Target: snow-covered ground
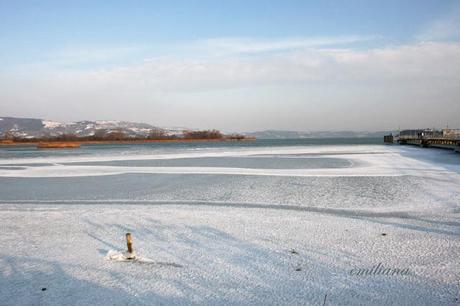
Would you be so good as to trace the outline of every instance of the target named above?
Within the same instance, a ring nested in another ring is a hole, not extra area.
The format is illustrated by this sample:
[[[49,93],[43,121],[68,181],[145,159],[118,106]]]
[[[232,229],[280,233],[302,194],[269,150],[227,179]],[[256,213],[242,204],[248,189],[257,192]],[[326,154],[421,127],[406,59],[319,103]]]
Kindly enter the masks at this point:
[[[460,155],[449,151],[378,145],[344,146],[302,146],[288,147],[181,149],[165,152],[99,151],[93,154],[74,153],[41,155],[8,153],[0,161],[0,278],[0,305],[80,305],[197,304],[201,305],[246,304],[346,305],[457,305],[460,301]],[[132,232],[136,254],[152,260],[145,262],[123,262],[106,260],[109,250],[123,251],[125,247],[124,234]],[[406,270],[408,274],[386,275],[381,272],[370,275],[355,275],[364,270],[379,265],[384,268]]]

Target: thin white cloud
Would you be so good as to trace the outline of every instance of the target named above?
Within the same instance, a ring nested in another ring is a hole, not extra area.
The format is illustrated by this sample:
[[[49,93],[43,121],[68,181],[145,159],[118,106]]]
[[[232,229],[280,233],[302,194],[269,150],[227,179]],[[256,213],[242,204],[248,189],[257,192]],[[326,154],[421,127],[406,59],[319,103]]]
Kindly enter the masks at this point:
[[[285,52],[308,48],[332,46],[347,45],[366,41],[374,39],[374,37],[364,36],[341,36],[337,37],[328,37],[306,38],[271,39],[262,39],[234,37],[218,38],[203,40],[195,42],[193,45],[198,48],[205,49],[213,53],[223,54],[242,53],[278,52]]]
[[[46,75],[46,79],[34,75],[30,82],[65,82],[86,88],[111,88],[114,92],[124,88],[141,92],[169,92],[204,91],[265,85],[300,85],[338,82],[353,84],[398,82],[403,88],[404,82],[419,83],[443,82],[460,84],[460,43],[417,43],[417,44],[380,48],[357,50],[342,48],[329,49],[313,48],[266,56],[241,57],[235,54],[224,57],[213,57],[204,59],[169,57],[160,57],[147,60],[137,64],[119,66],[105,69],[81,70],[64,70]]]
[[[266,39],[228,37],[198,40],[189,42],[181,42],[169,45],[152,45],[146,44],[142,45],[122,46],[69,46],[58,50],[50,51],[46,54],[37,56],[37,60],[17,65],[11,71],[25,73],[36,71],[41,74],[66,72],[64,70],[80,70],[85,71],[97,69],[101,67],[122,67],[127,63],[139,62],[139,59],[155,56],[155,58],[168,58],[173,57],[189,59],[200,59],[209,60],[215,57],[223,58],[247,55],[256,56],[274,53],[283,54],[316,48],[323,48],[342,47],[375,39],[373,36],[349,36],[304,38]]]
[[[248,57],[230,56],[223,58],[193,59],[181,59],[164,57],[147,60],[140,64],[95,71],[89,74],[78,74],[82,81],[86,79],[93,83],[112,83],[117,86],[138,86],[154,91],[194,91],[265,85],[274,85],[341,82],[355,83],[364,82],[424,82],[441,81],[445,82],[460,81],[460,44],[452,43],[420,43],[411,45],[362,50],[344,49],[308,49],[284,54],[259,57]]]

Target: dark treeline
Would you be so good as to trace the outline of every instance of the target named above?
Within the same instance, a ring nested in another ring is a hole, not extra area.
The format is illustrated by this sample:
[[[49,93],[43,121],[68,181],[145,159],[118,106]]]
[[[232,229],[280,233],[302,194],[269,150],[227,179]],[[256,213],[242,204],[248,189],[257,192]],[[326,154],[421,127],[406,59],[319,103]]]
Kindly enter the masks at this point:
[[[54,142],[52,141],[61,142],[97,141],[131,141],[154,140],[178,140],[211,139],[221,139],[242,140],[246,138],[244,135],[235,134],[227,135],[222,134],[220,131],[216,130],[185,131],[181,134],[169,134],[162,130],[152,130],[147,136],[134,135],[130,135],[120,129],[108,130],[102,129],[96,131],[92,136],[78,136],[74,134],[63,134],[55,136],[45,136],[33,138],[26,138],[14,136],[10,134],[6,134],[0,137],[0,140],[3,140],[17,142],[35,142],[39,141]]]
[[[186,139],[219,139],[224,137],[224,136],[220,131],[216,130],[205,130],[201,131],[185,131],[182,136]]]

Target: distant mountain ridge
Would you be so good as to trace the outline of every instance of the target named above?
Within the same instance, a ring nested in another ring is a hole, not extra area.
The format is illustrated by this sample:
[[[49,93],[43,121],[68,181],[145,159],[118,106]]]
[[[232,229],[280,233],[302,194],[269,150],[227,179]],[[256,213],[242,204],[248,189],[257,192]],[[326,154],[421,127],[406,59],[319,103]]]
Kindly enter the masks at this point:
[[[363,131],[313,131],[309,132],[299,131],[272,130],[271,130],[264,130],[266,131],[247,132],[242,134],[244,135],[261,139],[284,139],[319,138],[353,138],[376,137],[382,137],[391,133],[395,134],[395,131],[379,131],[375,132]]]
[[[180,135],[187,130],[195,130],[181,127],[179,128],[174,127],[170,128],[158,127],[150,124],[125,121],[106,121],[102,120],[90,121],[87,120],[67,123],[41,119],[31,118],[0,117],[0,138],[3,138],[7,133],[9,136],[28,139],[46,137],[54,137],[65,134],[80,137],[87,137],[95,135],[97,132],[103,130],[110,133],[112,131],[121,132],[128,137],[146,137],[151,133],[160,131],[167,135]],[[367,137],[382,137],[390,133],[395,133],[395,131],[380,131],[376,132],[358,131],[314,131],[310,132],[298,131],[274,130],[266,130],[264,131],[248,132],[242,133],[243,135],[260,139],[319,138],[344,138]]]
[[[66,123],[41,119],[29,118],[0,117],[0,137],[4,137],[7,134],[13,137],[24,138],[28,139],[32,138],[53,137],[66,134],[81,137],[86,137],[95,135],[97,131],[103,130],[108,132],[115,131],[120,132],[129,137],[144,137],[155,131],[161,131],[168,135],[174,135],[182,133],[184,130],[177,128],[170,129],[157,127],[149,124],[124,121],[81,121]]]

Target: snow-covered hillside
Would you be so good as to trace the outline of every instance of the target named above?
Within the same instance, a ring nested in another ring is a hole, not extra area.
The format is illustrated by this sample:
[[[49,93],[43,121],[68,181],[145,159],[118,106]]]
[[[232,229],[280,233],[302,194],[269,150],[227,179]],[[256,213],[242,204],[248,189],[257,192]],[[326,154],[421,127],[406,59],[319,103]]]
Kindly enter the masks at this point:
[[[80,121],[67,123],[40,119],[26,118],[0,117],[0,137],[7,135],[14,137],[29,138],[52,136],[57,136],[65,134],[75,135],[81,137],[85,137],[95,135],[96,131],[100,130],[111,131],[121,131],[126,135],[132,137],[143,137],[149,135],[152,131],[156,131],[160,130],[167,135],[181,134],[185,130],[160,128],[149,124],[123,121]]]

